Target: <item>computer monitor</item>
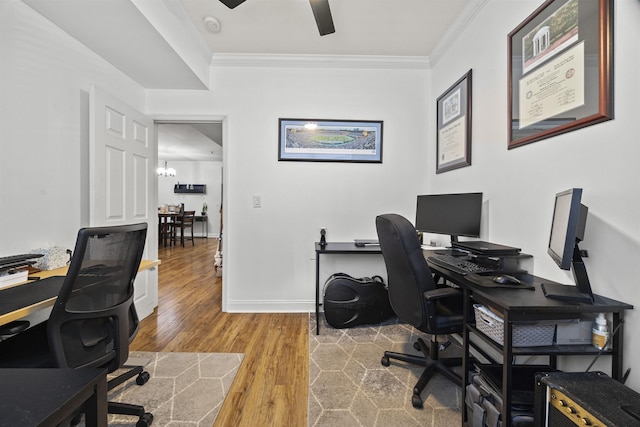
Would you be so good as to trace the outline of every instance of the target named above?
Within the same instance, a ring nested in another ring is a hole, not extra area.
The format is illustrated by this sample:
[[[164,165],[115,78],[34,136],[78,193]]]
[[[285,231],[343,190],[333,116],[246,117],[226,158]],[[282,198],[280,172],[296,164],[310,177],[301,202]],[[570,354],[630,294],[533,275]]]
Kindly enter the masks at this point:
[[[577,245],[583,240],[585,231],[588,208],[581,204],[582,188],[573,188],[556,194],[548,247],[548,253],[561,269],[572,270],[576,286],[570,286],[547,283],[541,284],[546,297],[584,302],[593,303],[593,295],[582,257],[582,253]]]
[[[437,234],[451,235],[451,242],[457,242],[459,236],[472,237],[480,237],[480,230],[483,193],[462,193],[458,194],[419,195],[417,199],[416,218],[415,226],[418,231]]]

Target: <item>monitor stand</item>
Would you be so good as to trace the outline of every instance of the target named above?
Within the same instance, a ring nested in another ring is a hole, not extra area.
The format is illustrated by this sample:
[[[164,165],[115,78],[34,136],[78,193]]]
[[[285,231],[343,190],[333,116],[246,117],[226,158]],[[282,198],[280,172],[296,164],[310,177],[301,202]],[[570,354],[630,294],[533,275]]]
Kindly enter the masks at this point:
[[[574,249],[571,267],[576,285],[574,286],[555,283],[542,283],[541,286],[546,297],[585,303],[594,304],[594,298],[590,283],[582,257],[582,254],[576,242]]]
[[[593,304],[593,297],[587,294],[584,294],[578,291],[577,287],[572,285],[565,285],[557,283],[541,283],[541,287],[546,297],[555,299]]]

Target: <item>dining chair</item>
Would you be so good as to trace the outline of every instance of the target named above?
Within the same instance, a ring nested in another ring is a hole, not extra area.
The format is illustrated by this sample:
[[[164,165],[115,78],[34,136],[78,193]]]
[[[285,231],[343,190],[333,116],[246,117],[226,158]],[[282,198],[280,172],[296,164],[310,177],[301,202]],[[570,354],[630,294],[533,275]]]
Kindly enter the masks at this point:
[[[180,238],[181,246],[184,247],[185,235],[185,230],[190,230],[190,239],[192,243],[192,246],[194,246],[194,241],[193,226],[195,215],[195,210],[191,211],[184,211],[183,215],[176,218],[172,225],[172,241],[176,243],[178,238],[177,231],[180,230]]]

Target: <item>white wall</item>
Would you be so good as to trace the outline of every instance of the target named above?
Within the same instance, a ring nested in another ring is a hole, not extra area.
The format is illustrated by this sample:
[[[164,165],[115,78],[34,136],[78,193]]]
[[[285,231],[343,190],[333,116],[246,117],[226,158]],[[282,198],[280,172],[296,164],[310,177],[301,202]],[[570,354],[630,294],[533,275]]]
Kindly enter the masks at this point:
[[[214,88],[206,97],[199,93],[181,95],[179,105],[172,91],[154,91],[149,94],[149,110],[152,115],[191,114],[224,116],[225,197],[223,286],[226,293],[226,309],[230,311],[312,311],[314,306],[315,262],[314,242],[318,240],[320,227],[326,227],[330,241],[350,241],[355,238],[375,238],[374,215],[391,211],[413,216],[416,193],[426,185],[427,138],[430,120],[426,108],[429,72],[424,70],[250,67],[218,67],[213,70]],[[368,119],[384,121],[383,164],[278,162],[278,118]],[[323,276],[342,270],[348,273],[368,275],[385,272],[381,257],[333,265],[329,259]],[[254,194],[262,197],[262,208],[251,207]]]
[[[588,250],[590,255],[585,261],[594,292],[640,307],[640,294],[635,266],[640,256],[640,181],[638,131],[638,97],[640,90],[637,74],[640,63],[640,52],[637,44],[640,39],[640,3],[636,0],[615,0],[615,120],[596,125],[507,151],[507,34],[540,5],[539,1],[492,0],[488,3],[451,48],[433,68],[431,105],[435,105],[435,99],[469,69],[473,69],[473,107],[472,166],[439,175],[434,175],[434,164],[429,162],[429,189],[433,192],[468,191],[484,191],[485,217],[488,221],[482,239],[517,246],[535,256],[535,274],[564,283],[573,283],[570,273],[560,270],[546,253],[554,199],[557,192],[573,187],[583,187],[583,203],[589,207],[586,236],[581,248]],[[635,355],[640,352],[640,340],[634,331],[640,326],[640,314],[635,309],[626,315],[624,368],[633,367],[629,383],[634,389],[640,389],[640,371],[635,364]],[[430,153],[435,153],[435,135],[430,133]],[[578,365],[588,364],[591,358],[570,361]]]
[[[507,151],[507,34],[540,4],[535,0],[490,0],[430,72],[426,70],[269,67],[215,67],[212,91],[154,91],[147,93],[147,112],[154,116],[191,115],[224,117],[225,137],[225,249],[224,286],[226,309],[233,311],[312,311],[314,298],[314,243],[320,227],[326,227],[332,242],[375,237],[374,216],[391,210],[412,218],[416,193],[482,190],[486,194],[484,239],[519,246],[535,256],[535,273],[567,284],[572,280],[545,255],[554,193],[575,186],[584,187],[583,202],[591,208],[584,245],[591,255],[586,262],[595,292],[640,306],[633,266],[640,254],[640,203],[637,136],[640,53],[636,44],[640,37],[640,4],[635,0],[615,1],[615,120]],[[1,0],[0,9],[0,253],[17,253],[52,243],[72,246],[78,227],[88,224],[88,85],[98,85],[138,109],[145,110],[145,90],[17,0]],[[278,118],[282,117],[384,120],[383,164],[277,162]],[[473,68],[473,166],[437,175],[435,171],[435,98],[469,69]],[[322,277],[339,270],[361,275],[383,272],[381,260],[362,260],[355,263],[329,261]],[[640,321],[637,310],[627,313],[625,367],[632,366],[640,341],[633,333]],[[629,385],[640,389],[640,371],[632,370]],[[252,209],[252,195],[262,196],[262,209]]]
[[[55,245],[73,249],[78,228],[89,225],[89,87],[93,83],[143,112],[145,107],[145,91],[129,78],[18,0],[1,0],[0,5],[0,255],[26,252],[33,249]]]
[[[222,191],[222,162],[210,161],[176,161],[172,160],[167,164],[177,171],[176,177],[158,177],[158,204],[177,204],[184,203],[186,210],[195,210],[197,215],[201,215],[203,203],[207,203],[208,209],[208,237],[220,237],[220,211]],[[174,193],[174,187],[176,183],[189,184],[206,184],[206,194]],[[200,236],[206,229],[202,229],[203,223],[197,222],[194,228],[194,234]],[[158,164],[164,164],[164,159],[159,159]]]

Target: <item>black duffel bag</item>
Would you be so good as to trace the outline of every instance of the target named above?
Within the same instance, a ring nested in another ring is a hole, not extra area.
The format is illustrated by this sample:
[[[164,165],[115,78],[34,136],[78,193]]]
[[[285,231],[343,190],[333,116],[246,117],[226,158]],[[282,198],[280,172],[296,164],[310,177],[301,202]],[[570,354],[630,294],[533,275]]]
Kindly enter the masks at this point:
[[[333,328],[347,328],[360,325],[379,323],[395,315],[390,305],[387,287],[385,285],[383,279],[379,276],[356,278],[344,273],[335,273],[327,279],[324,286],[324,298],[323,303],[326,320]]]

